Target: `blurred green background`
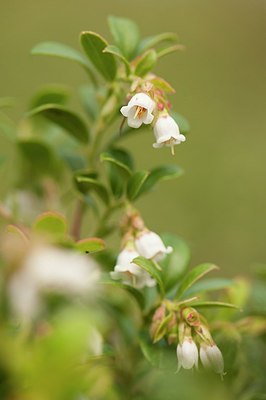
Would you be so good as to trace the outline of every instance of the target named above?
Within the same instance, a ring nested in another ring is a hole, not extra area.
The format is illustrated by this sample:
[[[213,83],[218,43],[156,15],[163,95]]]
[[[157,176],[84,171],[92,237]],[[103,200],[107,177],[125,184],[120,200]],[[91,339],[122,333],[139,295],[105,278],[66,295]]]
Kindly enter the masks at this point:
[[[187,51],[171,55],[161,61],[156,72],[166,79],[178,90],[172,98],[173,108],[189,119],[192,129],[186,143],[176,148],[176,155],[173,160],[168,149],[156,150],[152,148],[153,139],[151,130],[132,136],[122,144],[132,149],[139,167],[148,168],[163,163],[175,162],[185,168],[186,174],[178,181],[162,183],[155,192],[138,203],[149,228],[158,231],[171,231],[185,238],[192,248],[193,262],[212,261],[221,266],[224,274],[231,276],[237,273],[250,273],[256,262],[266,262],[266,177],[265,173],[266,165],[265,149],[266,143],[266,2],[262,0],[206,0],[122,1],[48,0],[44,1],[32,0],[1,0],[0,29],[0,96],[15,96],[18,100],[17,106],[8,114],[16,119],[25,111],[31,96],[40,85],[59,82],[73,87],[73,106],[78,109],[77,87],[86,81],[86,74],[74,64],[53,58],[29,56],[30,50],[37,42],[54,40],[79,48],[78,35],[81,30],[95,30],[110,39],[106,18],[110,14],[132,18],[140,25],[143,36],[169,31],[177,32]],[[0,145],[3,150],[6,144],[0,137]]]

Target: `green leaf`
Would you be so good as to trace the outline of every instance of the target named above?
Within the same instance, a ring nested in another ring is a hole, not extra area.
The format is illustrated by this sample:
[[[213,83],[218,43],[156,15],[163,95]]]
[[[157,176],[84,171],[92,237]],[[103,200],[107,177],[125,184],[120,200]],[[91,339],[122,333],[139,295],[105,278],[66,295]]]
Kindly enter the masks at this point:
[[[120,49],[124,56],[130,60],[134,57],[138,45],[139,39],[139,29],[136,23],[129,19],[116,17],[114,16],[109,16],[108,20],[111,32],[115,41],[115,45]]]
[[[180,114],[176,112],[171,113],[172,116],[178,125],[179,127],[180,132],[185,135],[189,132],[191,128],[189,123],[187,119],[183,116]]]
[[[75,177],[76,182],[79,184],[79,183],[84,184],[82,192],[93,191],[95,191],[97,194],[106,205],[108,205],[110,201],[109,200],[109,195],[107,190],[104,185],[98,182],[98,180],[94,178],[88,176],[80,175],[77,173]]]
[[[73,137],[79,141],[83,143],[87,143],[89,138],[87,127],[84,121],[75,113],[71,111],[60,105],[48,104],[32,110],[28,115],[30,116],[41,115],[47,119],[51,122],[57,125],[63,129]]]
[[[189,306],[194,307],[201,308],[199,307],[210,308],[218,307],[223,308],[231,308],[241,310],[238,306],[230,303],[221,302],[217,301],[205,301],[199,302],[201,301],[197,301],[195,302],[191,302],[189,305]]]
[[[167,292],[168,291],[174,288],[179,282],[180,277],[183,275],[188,265],[190,258],[190,251],[188,246],[183,240],[176,236],[172,234],[168,233],[163,233],[161,237],[165,245],[173,247],[173,251],[164,258],[160,263],[162,270],[162,278]]]
[[[161,275],[153,261],[152,261],[141,256],[138,257],[133,259],[132,262],[139,266],[149,273],[156,281],[157,282],[162,296],[164,296],[164,287]]]
[[[135,69],[135,75],[140,76],[138,77],[143,77],[149,72],[153,69],[157,61],[157,53],[153,50],[148,50],[143,54],[136,60]]]
[[[154,338],[153,343],[157,343],[159,341],[164,337],[167,332],[168,328],[168,325],[170,321],[173,317],[173,313],[169,313],[163,320],[156,330],[153,336],[154,336]]]
[[[196,282],[208,273],[219,268],[215,265],[210,263],[204,263],[206,264],[201,264],[196,267],[192,270],[185,276],[178,289],[175,298],[178,299]]]
[[[79,241],[75,243],[75,248],[79,251],[83,253],[92,253],[104,250],[105,248],[105,243],[102,239],[93,237],[94,238],[88,238],[80,240]]]
[[[116,74],[117,70],[115,58],[114,58],[113,54],[103,53],[103,51],[108,45],[104,38],[93,32],[90,31],[86,32],[82,32],[80,37],[80,41],[83,48],[86,54],[92,63],[95,67],[101,74],[106,80],[111,81],[115,79]]]
[[[221,278],[209,278],[211,279],[206,279],[198,282],[193,285],[190,289],[186,291],[186,296],[188,296],[196,294],[201,292],[214,291],[219,290],[230,287],[234,284],[234,281],[229,279]]]
[[[95,121],[99,113],[99,105],[97,99],[97,93],[95,89],[92,85],[83,85],[79,90],[80,97],[83,107],[93,122],[94,121]]]
[[[178,44],[170,47],[166,47],[157,52],[157,57],[158,59],[164,57],[164,56],[180,50],[184,50],[184,46],[180,44]]]
[[[127,291],[129,293],[133,296],[141,308],[143,308],[145,303],[145,300],[143,295],[140,291],[133,287],[129,285],[124,284],[110,279],[111,280],[104,280],[100,283],[107,285],[109,285],[120,288]]]
[[[39,215],[36,219],[33,224],[33,230],[37,233],[44,235],[50,236],[50,237],[58,239],[62,239],[65,237],[67,229],[67,224],[66,220],[64,216],[58,213],[48,211],[50,212],[45,212]]]
[[[130,75],[131,70],[130,65],[126,58],[124,56],[119,48],[113,45],[108,45],[102,52],[112,54],[120,60],[118,61],[122,61],[125,66],[126,71],[127,75]]]
[[[130,201],[136,200],[139,195],[142,188],[149,175],[148,171],[147,171],[142,170],[138,171],[132,175],[128,182],[127,189],[127,196]]]
[[[183,173],[183,171],[179,166],[175,165],[164,165],[166,166],[161,166],[156,168],[152,170],[140,189],[139,195],[147,192],[151,190],[157,183],[157,182],[162,181],[173,179],[180,177]]]
[[[155,77],[155,78],[149,80],[154,86],[155,88],[160,89],[166,92],[167,93],[175,93],[175,89],[165,80],[164,79],[159,77]]]
[[[142,52],[154,47],[159,44],[163,42],[176,42],[177,40],[177,36],[175,33],[167,32],[165,33],[164,33],[148,37],[143,39],[140,43],[139,48],[139,52]]]
[[[127,173],[127,175],[131,176],[132,172],[129,166],[127,165],[118,158],[119,156],[119,152],[120,152],[122,156],[122,151],[117,149],[109,152],[105,152],[101,153],[100,158],[101,161],[105,161],[113,164],[120,168],[122,171]]]
[[[30,138],[32,139],[21,139],[17,141],[17,145],[21,154],[22,154],[24,158],[30,165],[32,173],[41,173],[46,174],[53,173],[56,167],[54,155],[51,148],[47,144],[43,142],[38,139]]]
[[[36,45],[31,51],[31,55],[38,55],[53,56],[58,57],[76,62],[84,68],[94,82],[95,80],[94,73],[91,66],[85,57],[81,53],[67,45],[57,42],[43,42]]]
[[[30,108],[32,109],[48,104],[57,104],[61,105],[65,104],[67,100],[69,97],[69,90],[65,87],[57,85],[51,85],[43,88],[38,91],[34,96],[31,101]]]

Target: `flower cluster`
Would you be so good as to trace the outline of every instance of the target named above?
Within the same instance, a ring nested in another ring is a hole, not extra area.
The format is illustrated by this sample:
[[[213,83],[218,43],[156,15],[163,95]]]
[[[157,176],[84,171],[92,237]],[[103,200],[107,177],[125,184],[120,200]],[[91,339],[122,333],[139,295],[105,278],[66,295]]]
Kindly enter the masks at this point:
[[[122,249],[118,256],[114,271],[111,272],[111,277],[116,280],[121,279],[123,283],[133,286],[137,288],[142,288],[146,286],[150,287],[155,286],[156,282],[147,272],[133,262],[132,261],[139,256],[142,256],[153,261],[157,262],[163,259],[165,255],[171,253],[173,249],[171,246],[166,247],[159,235],[146,228],[141,218],[138,214],[134,214],[127,218],[126,225],[131,227],[127,231],[122,242]]]
[[[128,127],[129,126],[133,128],[138,128],[143,124],[153,124],[154,133],[156,141],[153,145],[154,148],[160,148],[164,146],[171,147],[172,153],[174,155],[174,146],[183,142],[186,140],[185,136],[179,132],[179,128],[173,117],[170,116],[164,101],[162,104],[162,91],[160,91],[160,95],[158,95],[158,91],[149,90],[149,93],[141,92],[137,92],[129,101],[127,105],[122,107],[120,110],[123,116],[127,118]]]
[[[151,336],[154,342],[159,341],[166,334],[169,344],[178,342],[176,350],[178,363],[178,372],[181,368],[188,369],[198,368],[199,358],[204,368],[211,369],[222,376],[224,375],[224,363],[222,353],[215,343],[206,324],[202,322],[203,318],[195,309],[188,307],[177,309],[172,303],[168,301],[157,309],[154,314],[150,330]],[[164,330],[161,329],[164,325]],[[199,351],[197,345],[199,345]]]

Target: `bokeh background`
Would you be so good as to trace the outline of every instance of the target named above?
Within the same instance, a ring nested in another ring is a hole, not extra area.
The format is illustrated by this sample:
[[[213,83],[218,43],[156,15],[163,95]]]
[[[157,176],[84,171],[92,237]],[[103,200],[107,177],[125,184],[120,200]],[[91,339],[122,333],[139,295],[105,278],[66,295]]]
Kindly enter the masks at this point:
[[[156,72],[166,78],[178,91],[172,98],[173,107],[188,118],[192,127],[186,143],[178,147],[173,160],[167,149],[154,150],[151,145],[153,140],[151,131],[135,135],[124,141],[124,145],[133,149],[139,167],[148,168],[163,163],[175,162],[185,169],[185,175],[177,181],[162,183],[155,192],[139,202],[139,206],[149,227],[157,231],[171,231],[185,238],[192,248],[193,262],[213,261],[222,267],[223,275],[251,274],[255,263],[266,263],[266,155],[266,0],[195,0],[131,1],[45,0],[0,0],[0,96],[14,96],[18,100],[15,108],[9,111],[9,115],[16,119],[24,112],[33,93],[40,85],[56,82],[69,85],[73,92],[73,105],[78,111],[77,87],[86,82],[86,74],[74,64],[59,59],[30,56],[30,50],[37,42],[54,40],[79,48],[78,35],[81,30],[95,30],[110,39],[106,18],[110,14],[132,18],[139,24],[143,36],[169,31],[178,33],[181,41],[186,47],[186,51],[171,55],[162,60]],[[0,137],[0,152],[7,152],[5,140]]]

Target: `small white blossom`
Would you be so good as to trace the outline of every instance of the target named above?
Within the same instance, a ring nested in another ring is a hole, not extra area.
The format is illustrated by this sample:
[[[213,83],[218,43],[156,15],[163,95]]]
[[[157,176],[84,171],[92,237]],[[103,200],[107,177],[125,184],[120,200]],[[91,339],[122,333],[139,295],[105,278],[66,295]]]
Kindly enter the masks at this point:
[[[152,113],[153,109],[154,109],[155,105],[154,101],[152,100],[150,96],[144,93],[136,93],[130,100],[127,106],[123,106],[120,110],[123,115],[127,118],[128,125],[133,128],[138,128],[143,124],[149,124],[153,121],[154,117]]]
[[[148,259],[151,259],[155,261],[159,261],[163,259],[165,255],[171,253],[174,249],[170,246],[166,247],[163,242],[159,235],[154,232],[146,230],[147,231],[141,232],[135,241],[135,245],[137,250],[140,255]]]
[[[159,148],[163,146],[170,146],[173,150],[173,146],[185,141],[186,139],[184,135],[180,134],[179,128],[176,122],[171,116],[167,114],[168,115],[163,115],[158,118],[154,126],[154,134],[156,139],[156,143],[152,144],[154,148]]]
[[[51,292],[60,293],[68,295],[85,295],[95,288],[95,285],[99,279],[100,273],[98,266],[95,261],[87,256],[80,254],[70,250],[60,249],[50,246],[42,246],[31,249],[20,266],[11,276],[8,287],[9,298],[15,312],[26,318],[31,318],[35,316],[41,304],[41,294],[44,292]]]
[[[116,280],[122,280],[123,283],[134,286],[139,289],[145,286],[151,287],[156,285],[156,283],[147,272],[131,261],[140,255],[134,248],[129,247],[125,247],[120,253],[117,259],[117,263],[115,267],[113,272],[110,273],[112,278]]]
[[[177,348],[178,368],[178,372],[182,366],[185,369],[190,369],[194,367],[198,368],[198,351],[197,347],[195,343],[191,337],[186,337],[183,342],[182,344],[178,344]]]
[[[222,375],[224,374],[224,362],[222,354],[219,348],[215,344],[211,345],[205,344],[207,343],[202,343],[200,347],[200,358],[202,363],[204,367],[208,369],[211,369],[215,372]]]

